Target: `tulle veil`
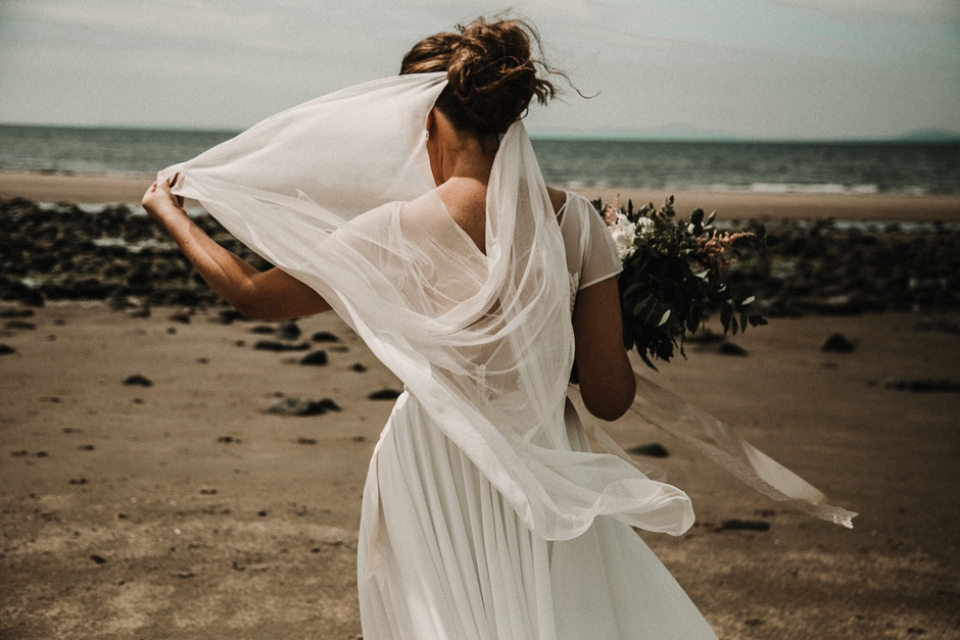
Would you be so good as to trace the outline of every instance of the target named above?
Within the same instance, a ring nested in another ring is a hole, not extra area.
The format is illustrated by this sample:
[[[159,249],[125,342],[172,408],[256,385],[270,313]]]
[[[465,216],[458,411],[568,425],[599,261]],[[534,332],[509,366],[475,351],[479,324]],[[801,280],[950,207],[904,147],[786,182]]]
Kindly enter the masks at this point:
[[[446,81],[443,72],[392,77],[348,88],[284,111],[191,160],[162,170],[160,179],[181,174],[173,192],[197,200],[234,235],[265,258],[318,291],[427,410],[439,427],[478,467],[530,529],[551,540],[578,537],[598,515],[610,515],[636,527],[679,535],[692,525],[694,517],[688,496],[643,471],[588,419],[606,453],[571,452],[563,420],[574,349],[564,245],[533,150],[521,121],[514,123],[501,139],[488,188],[485,254],[452,220],[436,193],[426,149],[425,121]],[[829,505],[818,491],[735,436],[728,428],[641,377],[634,411],[661,428],[674,432],[763,492],[848,527],[853,514]]]

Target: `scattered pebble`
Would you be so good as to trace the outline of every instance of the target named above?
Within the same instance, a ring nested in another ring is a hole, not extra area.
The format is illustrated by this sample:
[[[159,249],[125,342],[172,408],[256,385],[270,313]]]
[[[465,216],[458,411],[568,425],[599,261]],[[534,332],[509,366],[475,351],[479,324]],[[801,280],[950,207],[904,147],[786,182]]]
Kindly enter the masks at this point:
[[[721,527],[724,530],[738,530],[761,531],[765,531],[769,530],[771,526],[769,522],[754,520],[729,519],[722,522]]]
[[[298,339],[302,332],[298,325],[293,321],[288,321],[281,324],[276,330],[274,334],[278,339],[292,341]]]
[[[268,335],[272,335],[276,332],[276,328],[272,325],[268,325],[260,324],[261,325],[256,325],[250,328],[251,333]]]
[[[367,395],[369,400],[392,400],[397,398],[402,392],[389,388],[385,388]]]
[[[209,359],[205,357],[199,357],[201,358],[197,358],[196,362],[199,364],[207,364],[209,363]]]
[[[27,309],[11,307],[6,307],[4,308],[0,308],[0,318],[4,319],[13,318],[23,318],[32,317],[35,312],[31,309]]]
[[[14,451],[10,454],[14,457],[24,457],[30,454],[25,450],[17,450],[19,451]]]
[[[257,515],[260,517],[265,517],[268,515],[266,510],[262,510],[257,513]]]
[[[88,481],[85,477],[81,477],[76,479],[71,479],[69,480],[69,484],[74,485],[84,485],[88,483]]]
[[[888,381],[884,384],[884,388],[902,391],[928,393],[960,393],[960,382],[943,379],[920,379],[916,380],[894,380]]]
[[[217,489],[211,488],[206,488],[204,489],[200,489],[200,494],[205,495],[213,495],[217,494]]]
[[[169,335],[174,335],[177,333],[177,329],[174,327],[168,327],[165,332]]]
[[[35,453],[35,457],[40,458],[48,457],[48,452],[44,451],[39,451]]]
[[[149,387],[153,385],[153,382],[144,376],[139,374],[135,374],[130,376],[123,381],[123,384],[127,386],[138,386]]]
[[[68,427],[64,427],[63,429],[63,433],[68,434],[78,434],[82,433],[82,430],[78,428]]]
[[[341,409],[337,403],[330,398],[326,398],[316,401],[306,400],[302,400],[295,398],[279,398],[270,404],[263,412],[270,414],[296,416],[303,416],[320,415],[330,411],[340,411]]]
[[[668,457],[669,454],[666,448],[662,445],[658,443],[648,443],[635,446],[627,450],[627,452],[632,454],[660,458]]]
[[[302,445],[313,445],[317,444],[317,440],[313,438],[299,437],[296,442]]]
[[[322,366],[328,363],[327,353],[323,350],[316,350],[307,354],[300,359],[299,364],[304,365]]]
[[[305,342],[292,344],[270,340],[259,340],[254,344],[254,349],[278,352],[295,351],[304,351],[309,349],[309,344]]]
[[[241,440],[240,438],[227,435],[228,436],[221,436],[217,438],[217,443],[225,443],[229,444],[230,443],[241,444]]]
[[[351,370],[358,373],[362,373],[367,371],[367,367],[361,363],[357,362],[359,363],[356,363],[351,366]]]
[[[220,310],[218,313],[218,319],[220,323],[227,325],[231,324],[235,321],[240,321],[245,320],[244,316],[234,309],[233,308]]]
[[[849,339],[840,333],[833,333],[822,346],[821,350],[825,352],[850,353],[854,351],[855,346],[855,342]]]
[[[320,331],[312,334],[311,339],[314,342],[339,342],[339,338],[335,335],[327,331]]]
[[[168,316],[168,320],[172,322],[176,322],[184,324],[190,324],[191,320],[191,316],[189,312],[185,311],[179,311],[172,314]]]
[[[77,449],[84,451],[91,451],[95,450],[95,446],[91,444],[88,444],[84,445],[80,445]]]
[[[357,443],[361,443],[366,441],[366,437],[362,435],[357,435],[352,438],[352,441]]]
[[[10,320],[4,323],[4,328],[8,329],[19,330],[36,330],[36,324],[26,321],[22,320]]]
[[[107,562],[107,560],[103,557],[97,554],[92,554],[88,557],[97,564],[101,565]]]
[[[717,349],[717,353],[721,355],[743,357],[748,355],[748,353],[743,347],[731,342],[722,342]]]
[[[44,396],[39,398],[39,402],[47,402],[55,404],[58,404],[62,402],[61,398],[54,396]]]
[[[15,354],[16,350],[12,347],[6,344],[0,343],[0,355],[8,355]]]

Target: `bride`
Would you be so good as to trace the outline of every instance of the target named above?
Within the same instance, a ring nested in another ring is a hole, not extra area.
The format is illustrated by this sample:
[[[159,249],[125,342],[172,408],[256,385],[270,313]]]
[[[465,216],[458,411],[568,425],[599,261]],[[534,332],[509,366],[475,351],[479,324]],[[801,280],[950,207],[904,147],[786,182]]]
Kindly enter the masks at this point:
[[[535,57],[536,33],[522,20],[478,21],[419,41],[404,57],[400,75],[346,89],[283,112],[193,160],[164,170],[143,197],[143,207],[162,224],[210,286],[245,316],[276,321],[335,310],[405,385],[370,462],[363,502],[358,556],[358,578],[364,639],[709,639],[715,636],[695,606],[631,527],[681,535],[695,518],[686,493],[649,477],[619,456],[591,452],[579,413],[566,397],[570,370],[576,360],[583,406],[592,416],[614,421],[634,403],[635,379],[622,344],[617,275],[622,267],[602,220],[583,197],[546,187],[520,119],[532,101],[546,102],[556,90],[541,74],[550,70]],[[190,221],[183,208],[184,197],[196,198],[229,230],[277,267],[261,272],[218,245]]]

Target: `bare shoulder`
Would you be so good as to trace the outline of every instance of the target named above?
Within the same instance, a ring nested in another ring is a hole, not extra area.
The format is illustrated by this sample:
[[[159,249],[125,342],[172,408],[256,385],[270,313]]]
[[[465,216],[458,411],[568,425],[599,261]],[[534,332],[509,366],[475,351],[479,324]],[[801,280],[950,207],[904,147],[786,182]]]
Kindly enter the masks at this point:
[[[566,191],[548,186],[547,189],[555,213],[559,214],[561,210],[567,201],[568,195]]]

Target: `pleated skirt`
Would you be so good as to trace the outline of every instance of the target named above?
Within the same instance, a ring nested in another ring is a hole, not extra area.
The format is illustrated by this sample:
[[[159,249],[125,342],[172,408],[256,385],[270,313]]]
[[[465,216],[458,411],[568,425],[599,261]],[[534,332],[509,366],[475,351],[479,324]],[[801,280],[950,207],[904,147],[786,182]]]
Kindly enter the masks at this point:
[[[569,541],[548,541],[529,531],[476,466],[437,428],[417,401],[405,393],[399,398],[379,441],[365,488],[359,542],[359,594],[364,640],[576,640],[707,639],[716,637],[696,607],[658,559],[630,527],[610,517],[598,517],[586,533]],[[590,450],[579,421],[568,421],[567,429],[572,449]],[[378,575],[369,575],[371,529],[378,554]]]

